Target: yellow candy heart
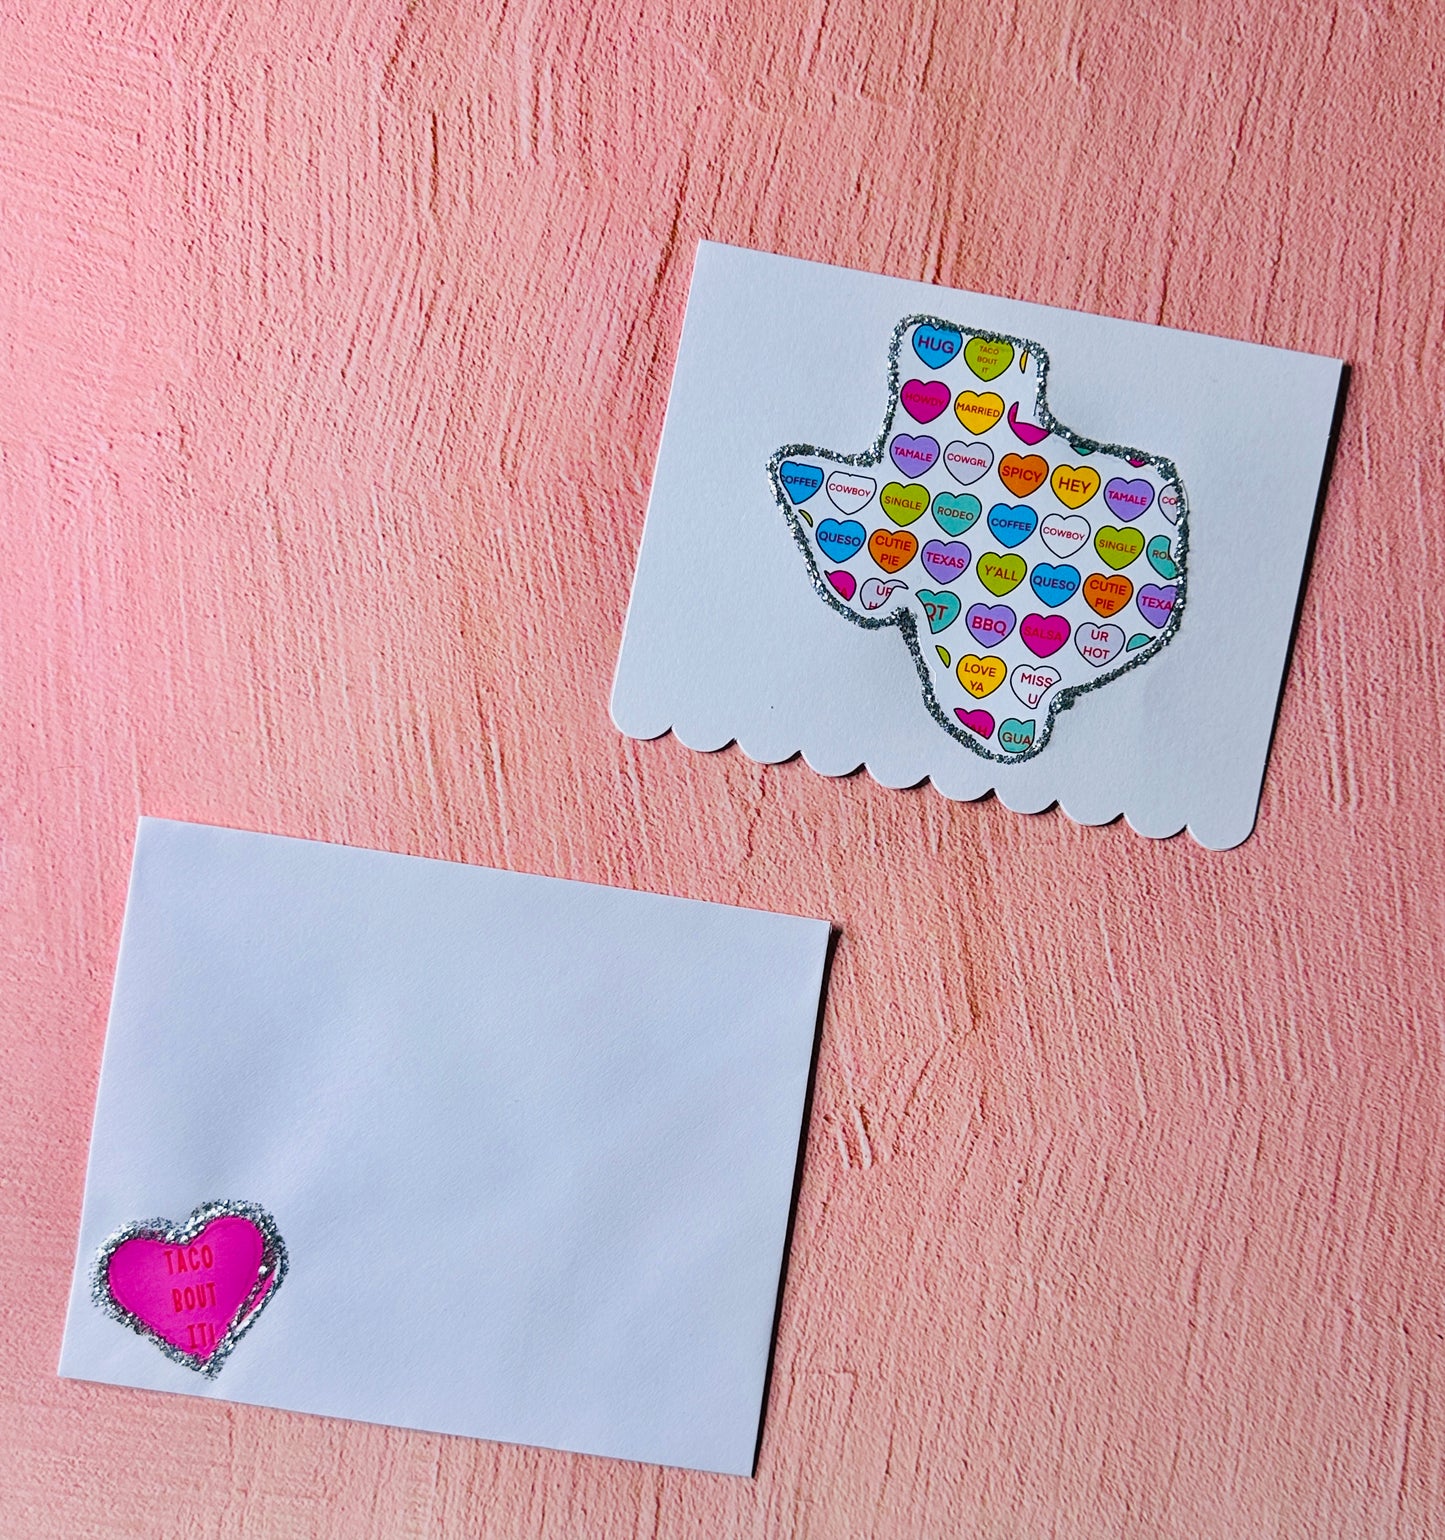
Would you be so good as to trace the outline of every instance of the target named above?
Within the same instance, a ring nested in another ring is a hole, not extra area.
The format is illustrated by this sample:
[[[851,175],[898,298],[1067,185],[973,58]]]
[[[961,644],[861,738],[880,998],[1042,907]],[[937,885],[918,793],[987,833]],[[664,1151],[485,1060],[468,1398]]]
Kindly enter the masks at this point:
[[[982,656],[970,653],[960,658],[956,671],[960,684],[974,699],[981,699],[989,695],[1001,685],[1007,674],[1007,666],[1003,659],[994,655]]]
[[[1072,510],[1077,509],[1089,501],[1098,491],[1101,479],[1099,473],[1091,467],[1077,467],[1061,464],[1054,469],[1050,484],[1057,498]]]
[[[967,431],[976,435],[987,432],[1004,416],[1005,403],[997,393],[989,392],[980,394],[970,391],[961,391],[955,402],[955,414]]]

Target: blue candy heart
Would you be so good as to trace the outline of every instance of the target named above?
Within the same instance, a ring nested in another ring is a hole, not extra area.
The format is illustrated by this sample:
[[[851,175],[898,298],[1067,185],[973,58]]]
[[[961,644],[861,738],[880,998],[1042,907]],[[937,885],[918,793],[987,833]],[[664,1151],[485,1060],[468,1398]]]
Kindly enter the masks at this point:
[[[1012,548],[1021,544],[1033,533],[1038,523],[1038,517],[1035,511],[1027,505],[1012,506],[1000,503],[990,509],[986,524],[996,540],[1005,547]]]
[[[962,352],[963,337],[957,330],[924,324],[917,327],[913,333],[912,343],[915,353],[929,368],[938,369],[950,362]]]
[[[1024,721],[1008,717],[1000,725],[998,731],[999,744],[1006,752],[1021,753],[1033,747],[1036,731],[1036,719]]]
[[[1035,565],[1030,575],[1030,585],[1037,598],[1050,607],[1056,607],[1064,603],[1078,591],[1082,580],[1078,569],[1068,564],[1056,565],[1040,562]]]
[[[802,503],[815,495],[822,486],[825,478],[822,468],[800,462],[784,461],[779,468],[779,476],[784,488],[793,504]]]
[[[916,596],[923,605],[932,632],[936,633],[945,629],[957,619],[961,609],[961,602],[958,596],[950,592],[919,589]]]
[[[864,544],[866,532],[862,524],[854,520],[840,521],[825,519],[818,525],[816,536],[818,546],[830,560],[845,564]]]

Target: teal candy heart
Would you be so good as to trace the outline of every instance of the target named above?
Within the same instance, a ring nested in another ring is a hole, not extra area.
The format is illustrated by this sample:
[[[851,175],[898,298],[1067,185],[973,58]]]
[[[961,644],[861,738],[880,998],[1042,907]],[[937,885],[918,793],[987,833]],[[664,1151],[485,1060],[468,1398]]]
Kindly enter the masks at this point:
[[[936,523],[950,536],[959,536],[972,527],[982,513],[982,505],[978,498],[970,494],[952,494],[944,492],[935,496],[932,507],[932,515]]]
[[[1005,751],[1013,753],[1022,753],[1033,747],[1036,734],[1036,722],[1033,718],[1025,721],[1008,717],[1001,723],[998,732],[998,742]]]
[[[1159,535],[1150,540],[1145,551],[1149,563],[1157,573],[1166,579],[1175,579],[1178,575],[1178,567],[1172,556],[1170,540],[1167,536]]]
[[[1133,651],[1144,646],[1155,639],[1145,634],[1136,634],[1130,638],[1127,644],[1126,651]]]
[[[932,632],[937,633],[945,629],[957,619],[961,609],[961,602],[958,596],[950,592],[919,589],[916,596],[923,605]]]

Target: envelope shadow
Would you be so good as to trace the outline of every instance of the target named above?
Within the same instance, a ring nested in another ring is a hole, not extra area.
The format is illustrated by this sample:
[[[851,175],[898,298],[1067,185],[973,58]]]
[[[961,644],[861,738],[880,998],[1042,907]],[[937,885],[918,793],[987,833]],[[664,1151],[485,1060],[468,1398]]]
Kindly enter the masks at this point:
[[[776,1360],[779,1320],[787,1276],[804,1172],[804,1162],[810,1127],[824,1016],[827,1006],[829,977],[842,932],[836,927],[830,927],[819,998],[819,1003],[803,1106],[793,1185],[784,1240],[778,1288],[773,1317],[768,1358],[761,1396],[758,1435],[752,1466],[752,1476],[756,1477],[767,1420],[769,1398]]]

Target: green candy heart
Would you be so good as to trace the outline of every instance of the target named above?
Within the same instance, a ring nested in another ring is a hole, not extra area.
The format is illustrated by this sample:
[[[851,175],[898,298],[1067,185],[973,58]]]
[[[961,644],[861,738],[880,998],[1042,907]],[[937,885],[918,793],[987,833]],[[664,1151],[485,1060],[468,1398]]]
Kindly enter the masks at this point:
[[[1026,721],[1008,717],[1000,725],[998,731],[998,740],[1001,747],[1010,753],[1022,753],[1033,747],[1036,731],[1036,722],[1033,718]]]
[[[943,492],[935,496],[932,507],[932,515],[936,523],[950,536],[959,536],[969,529],[981,515],[982,509],[980,499],[970,494],[954,494]]]
[[[880,495],[880,504],[885,514],[895,525],[906,527],[918,519],[927,510],[929,503],[929,492],[926,486],[915,483],[905,485],[895,481],[886,484]]]
[[[957,595],[946,591],[937,592],[919,588],[915,595],[923,605],[932,632],[937,633],[947,628],[956,620],[961,610],[961,601]]]
[[[1016,554],[1003,555],[990,552],[979,558],[975,573],[988,591],[997,597],[1002,597],[1013,591],[1023,579],[1027,570],[1027,564],[1024,558]]]
[[[1094,537],[1094,547],[1101,560],[1113,570],[1119,571],[1131,564],[1143,551],[1145,543],[1143,534],[1137,529],[1102,525]]]
[[[936,651],[946,668],[951,666],[951,658],[948,650],[940,646],[936,646]]]
[[[1006,342],[973,337],[964,346],[964,359],[970,370],[980,379],[986,382],[994,380],[1007,369],[1014,356],[1012,346]]]
[[[1159,535],[1151,539],[1146,547],[1147,560],[1156,572],[1166,579],[1171,580],[1178,576],[1178,566],[1172,558],[1171,545],[1167,536]]]

